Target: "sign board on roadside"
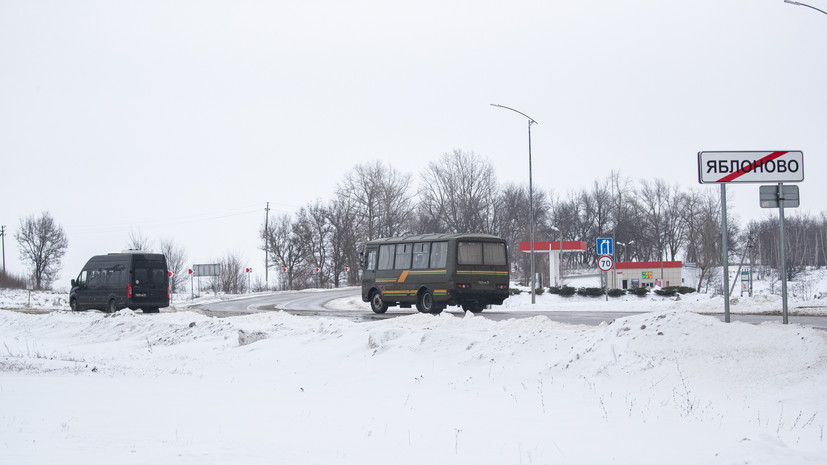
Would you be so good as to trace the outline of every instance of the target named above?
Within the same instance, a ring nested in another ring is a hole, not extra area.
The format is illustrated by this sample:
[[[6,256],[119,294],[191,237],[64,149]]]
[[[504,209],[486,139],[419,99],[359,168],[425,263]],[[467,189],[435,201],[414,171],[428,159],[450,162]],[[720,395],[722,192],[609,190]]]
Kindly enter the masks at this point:
[[[220,264],[197,264],[193,266],[194,272],[194,276],[198,277],[215,276],[220,276]]]
[[[596,238],[596,253],[600,255],[613,255],[613,238]]]
[[[698,178],[700,183],[747,183],[766,182],[791,183],[800,182],[804,180],[803,165],[803,152],[799,151],[705,151],[698,153]]]
[[[614,264],[613,259],[611,256],[606,255],[599,257],[598,262],[598,266],[601,271],[609,271],[613,268]]]
[[[797,185],[781,185],[782,191],[779,197],[779,185],[767,185],[759,187],[760,203],[761,208],[779,208],[782,204],[786,208],[798,208],[800,204],[799,189]]]

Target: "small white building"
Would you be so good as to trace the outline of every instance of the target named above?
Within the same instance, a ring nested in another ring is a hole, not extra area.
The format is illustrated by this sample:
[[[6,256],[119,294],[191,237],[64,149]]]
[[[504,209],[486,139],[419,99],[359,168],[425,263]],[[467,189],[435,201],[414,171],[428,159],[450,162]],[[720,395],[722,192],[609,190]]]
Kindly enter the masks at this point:
[[[613,270],[609,271],[610,281],[610,287],[622,289],[632,289],[642,287],[658,287],[679,286],[683,285],[682,276],[682,261],[653,261],[651,262],[616,262]]]

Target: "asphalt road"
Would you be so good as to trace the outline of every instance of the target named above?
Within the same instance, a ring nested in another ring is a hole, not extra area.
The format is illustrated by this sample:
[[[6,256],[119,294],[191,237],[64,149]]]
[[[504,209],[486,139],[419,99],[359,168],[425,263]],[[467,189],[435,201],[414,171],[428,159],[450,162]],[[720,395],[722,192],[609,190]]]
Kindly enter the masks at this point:
[[[285,311],[295,315],[313,317],[344,318],[358,322],[368,322],[416,314],[416,309],[401,309],[393,306],[384,314],[376,314],[369,310],[343,310],[327,308],[326,304],[333,300],[346,297],[357,297],[360,291],[357,287],[331,290],[311,290],[299,292],[288,292],[242,299],[203,304],[198,307],[205,313],[221,317],[271,311]],[[495,308],[484,311],[477,315],[497,321],[515,318],[529,318],[542,315],[559,322],[571,324],[594,325],[643,312],[593,312],[571,311],[499,311]],[[781,315],[750,315],[732,313],[730,320],[734,322],[757,324],[768,321],[781,322]],[[790,315],[789,320],[791,324],[799,324],[827,330],[827,317]],[[459,307],[448,307],[447,312],[457,315],[465,314]],[[724,321],[724,315],[721,313],[712,315]]]

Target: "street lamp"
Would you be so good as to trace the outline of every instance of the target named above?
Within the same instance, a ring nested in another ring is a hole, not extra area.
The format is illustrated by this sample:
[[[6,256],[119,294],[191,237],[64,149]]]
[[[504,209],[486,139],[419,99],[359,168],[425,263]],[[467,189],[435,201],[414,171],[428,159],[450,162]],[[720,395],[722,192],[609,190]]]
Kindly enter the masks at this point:
[[[803,3],[796,1],[788,0],[784,0],[785,3],[807,7],[827,15],[827,11],[822,10],[816,7]]]
[[[625,243],[618,241],[616,241],[618,245],[620,245],[624,247],[623,251],[624,259],[625,260],[629,259],[628,258],[627,246],[630,245],[634,244],[634,240],[630,241],[627,242],[629,243]]]
[[[531,142],[531,124],[538,124],[534,119],[523,113],[515,109],[501,105],[492,103],[491,106],[509,110],[519,114],[527,118],[528,122],[528,150],[529,174],[530,226],[530,262],[531,284],[531,303],[534,304],[536,291],[535,272],[534,239],[534,205],[533,192],[532,169]]]

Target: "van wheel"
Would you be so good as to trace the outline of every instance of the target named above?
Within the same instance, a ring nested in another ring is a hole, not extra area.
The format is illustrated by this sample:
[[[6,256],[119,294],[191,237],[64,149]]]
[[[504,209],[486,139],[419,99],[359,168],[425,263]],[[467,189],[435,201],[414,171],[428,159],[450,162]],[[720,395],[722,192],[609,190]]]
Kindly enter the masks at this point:
[[[142,312],[145,313],[159,313],[159,308],[155,307],[151,308],[142,308]]]
[[[417,298],[417,310],[422,313],[429,313],[436,314],[441,313],[444,307],[438,304],[434,301],[432,292],[427,289],[423,289],[418,293]]]
[[[77,302],[77,299],[72,299],[70,302],[70,307],[71,311],[75,312],[79,310]]]
[[[388,307],[387,303],[385,303],[379,291],[374,291],[370,299],[371,308],[375,313],[380,314],[387,312]]]
[[[108,312],[110,313],[114,313],[118,311],[115,300],[113,299],[109,301],[108,308]]]

